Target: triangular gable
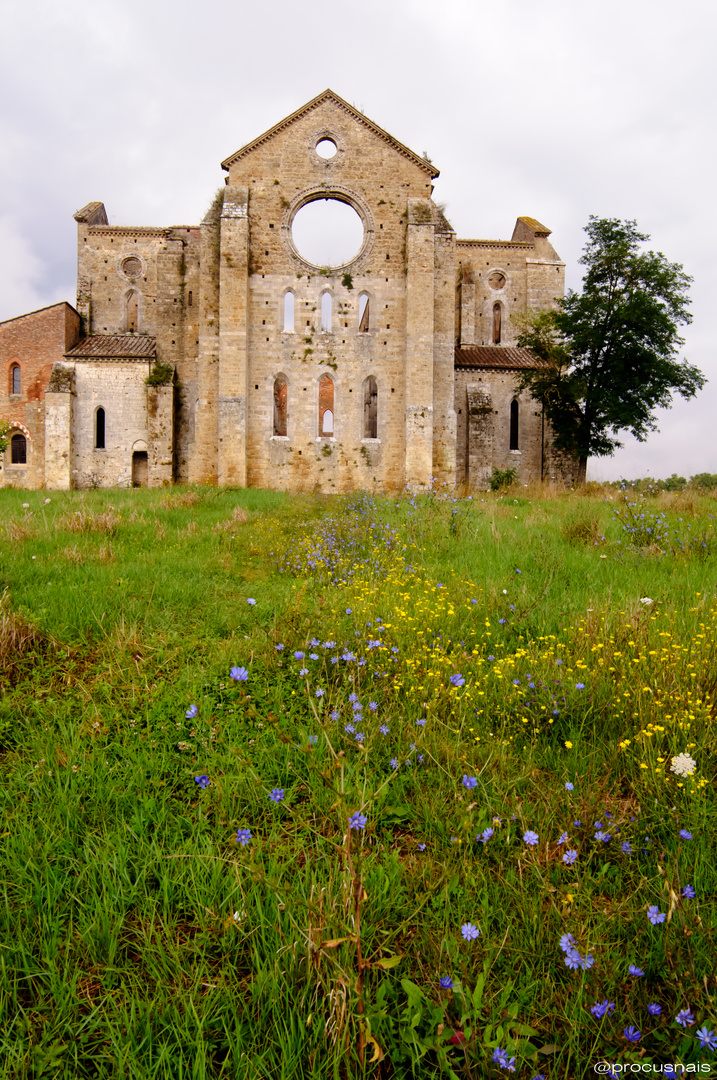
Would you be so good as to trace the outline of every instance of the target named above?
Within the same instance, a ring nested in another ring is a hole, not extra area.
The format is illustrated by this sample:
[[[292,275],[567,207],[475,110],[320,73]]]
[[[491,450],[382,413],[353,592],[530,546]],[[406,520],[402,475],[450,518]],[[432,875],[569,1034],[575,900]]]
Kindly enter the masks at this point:
[[[327,101],[336,104],[358,123],[362,124],[397,151],[423,169],[432,178],[438,177],[440,173],[430,162],[412,151],[331,90],[328,89],[282,120],[277,124],[221,162],[222,168],[228,171],[231,165],[283,130],[297,120],[305,116],[314,109]]]

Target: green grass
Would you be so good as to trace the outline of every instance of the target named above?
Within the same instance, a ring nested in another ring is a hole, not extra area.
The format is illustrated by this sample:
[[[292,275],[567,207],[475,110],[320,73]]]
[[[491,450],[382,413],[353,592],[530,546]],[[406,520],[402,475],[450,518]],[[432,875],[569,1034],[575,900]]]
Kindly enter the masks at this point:
[[[4,813],[0,907],[0,1077],[474,1077],[510,1075],[492,1060],[497,1047],[516,1059],[516,1076],[583,1077],[601,1057],[618,1063],[715,1062],[694,1032],[717,1029],[714,970],[717,635],[715,499],[684,492],[648,495],[605,488],[582,495],[516,490],[455,501],[452,496],[327,499],[254,491],[192,490],[70,493],[0,492],[2,530],[0,655],[5,673],[0,709]],[[593,966],[568,970],[558,940],[568,932]],[[669,767],[680,752],[696,760],[695,774],[681,779]],[[588,1011],[605,998],[616,1007],[602,1019]],[[683,1028],[674,1018],[688,1007],[696,1022]],[[231,666],[247,668],[247,680],[229,679]],[[465,922],[479,928],[475,941],[462,938]],[[622,1034],[630,1024],[642,1032],[636,1044]],[[347,827],[356,813],[366,816],[365,828]],[[667,917],[652,926],[650,905]]]

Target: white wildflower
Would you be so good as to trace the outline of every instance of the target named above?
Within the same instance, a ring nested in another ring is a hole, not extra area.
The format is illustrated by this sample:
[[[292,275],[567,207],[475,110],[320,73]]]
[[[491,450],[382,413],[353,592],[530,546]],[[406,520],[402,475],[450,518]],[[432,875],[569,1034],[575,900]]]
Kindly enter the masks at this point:
[[[650,605],[654,602],[651,598],[647,597],[644,597],[639,599],[639,602],[645,605]]]
[[[696,761],[689,755],[685,753],[681,753],[672,758],[670,768],[676,775],[686,777],[690,776],[695,772],[696,766]]]

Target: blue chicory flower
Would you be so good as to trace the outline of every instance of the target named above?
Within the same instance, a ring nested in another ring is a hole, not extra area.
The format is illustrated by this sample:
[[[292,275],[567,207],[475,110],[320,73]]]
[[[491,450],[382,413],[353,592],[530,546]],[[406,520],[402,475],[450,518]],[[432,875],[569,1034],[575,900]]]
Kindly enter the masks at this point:
[[[630,1025],[624,1029],[623,1033],[626,1040],[633,1042],[638,1042],[641,1038],[641,1031]]]
[[[256,599],[251,598],[247,598],[247,603],[252,606],[256,604],[257,603]]]
[[[717,1035],[713,1032],[707,1029],[706,1025],[705,1025],[696,1032],[696,1036],[700,1041],[701,1048],[713,1051],[717,1050]]]
[[[450,989],[453,985],[453,979],[449,976],[444,976],[440,978],[439,983],[440,987],[444,989]]]
[[[562,857],[562,861],[563,861],[565,865],[573,865],[578,857],[578,852],[574,849],[566,851]]]
[[[675,1019],[678,1024],[684,1027],[694,1024],[695,1020],[694,1016],[689,1008],[686,1008],[679,1011]]]
[[[238,682],[248,681],[249,673],[246,668],[234,666],[230,671],[230,677],[233,681]]]
[[[565,785],[565,790],[570,792],[574,790],[574,784],[571,782],[566,782]]]
[[[662,1008],[659,1003],[651,1003],[647,1005],[648,1013],[653,1016],[657,1016],[661,1014]]]
[[[461,927],[461,932],[464,939],[468,941],[476,939],[479,935],[479,930],[473,923],[464,923]]]
[[[628,968],[629,974],[633,976],[638,977],[644,976],[644,970],[639,967],[640,966],[630,964]]]
[[[689,884],[684,887],[682,891],[682,895],[684,898],[691,899],[695,898],[696,893],[692,885]]]
[[[208,775],[204,774],[205,775],[195,776],[194,779],[195,783],[200,787],[204,789],[209,786],[210,782]]]
[[[462,781],[463,786],[468,789],[472,789],[476,787],[478,783],[477,777],[464,775]]]
[[[248,829],[240,829],[237,831],[236,842],[243,846],[243,847],[247,846],[252,837],[251,831]]]
[[[363,830],[367,823],[367,816],[364,815],[357,811],[349,819],[349,828],[353,830]]]
[[[196,704],[191,704],[189,708],[185,711],[185,718],[190,719],[195,718],[198,714],[199,710]]]
[[[665,913],[661,913],[656,905],[653,905],[648,908],[647,914],[649,920],[652,925],[660,924],[664,922],[666,917]]]
[[[693,838],[691,833],[685,829],[681,829],[679,834],[682,839],[689,840]]]
[[[460,687],[465,684],[465,680],[460,673],[455,673],[457,674],[452,675],[449,680],[452,685],[456,687]]]
[[[270,798],[273,802],[277,803],[281,802],[284,798],[284,789],[280,788],[273,788],[270,793]]]
[[[524,833],[523,838],[524,842],[530,846],[534,846],[538,844],[539,840],[539,836],[535,831],[529,830]]]

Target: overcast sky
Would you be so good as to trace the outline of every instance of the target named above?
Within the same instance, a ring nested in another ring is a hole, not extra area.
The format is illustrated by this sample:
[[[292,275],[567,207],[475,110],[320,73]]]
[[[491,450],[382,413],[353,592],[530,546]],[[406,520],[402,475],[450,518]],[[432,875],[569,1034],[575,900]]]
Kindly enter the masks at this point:
[[[635,219],[654,247],[693,276],[693,324],[685,329],[685,356],[711,380],[699,396],[660,415],[660,432],[641,445],[630,439],[612,459],[592,460],[589,474],[596,478],[717,472],[715,314],[717,275],[714,254],[716,9],[704,0],[608,0],[589,4],[574,0],[441,0],[366,0],[356,6],[332,1],[223,4],[213,0],[4,0],[0,58],[0,320],[75,296],[75,210],[94,199],[103,200],[113,225],[197,224],[223,180],[220,161],[328,86],[418,153],[427,152],[441,172],[434,193],[461,238],[510,238],[517,215],[534,216],[553,229],[553,244],[567,263],[568,284],[579,288],[583,229],[589,214]]]

